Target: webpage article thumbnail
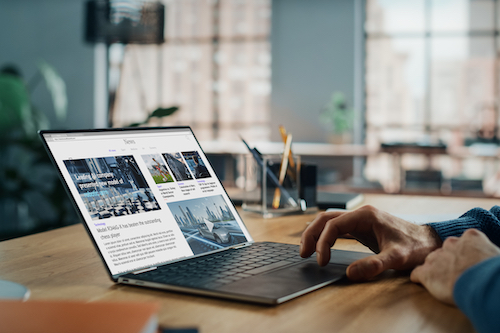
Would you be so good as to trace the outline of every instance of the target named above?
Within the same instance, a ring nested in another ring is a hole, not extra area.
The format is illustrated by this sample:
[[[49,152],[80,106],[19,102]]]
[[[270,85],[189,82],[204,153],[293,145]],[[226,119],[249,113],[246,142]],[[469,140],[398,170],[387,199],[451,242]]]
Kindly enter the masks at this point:
[[[209,172],[199,154],[197,151],[193,151],[189,152],[181,152],[192,173],[196,179],[212,177],[211,176]]]
[[[169,203],[168,206],[184,236],[194,254],[198,254],[223,248],[248,241],[245,236],[224,198],[220,195],[215,196],[193,199]]]
[[[174,182],[174,180],[167,168],[164,161],[160,154],[150,154],[146,155],[141,155],[150,173],[156,184],[166,183],[170,182]]]
[[[122,156],[98,158],[90,158],[74,160],[65,160],[64,163],[92,219],[96,220],[134,214],[138,214],[160,209],[158,203],[139,168],[133,156]]]
[[[176,181],[192,180],[193,178],[187,166],[180,153],[176,152],[177,153],[167,153],[163,154],[163,155]]]

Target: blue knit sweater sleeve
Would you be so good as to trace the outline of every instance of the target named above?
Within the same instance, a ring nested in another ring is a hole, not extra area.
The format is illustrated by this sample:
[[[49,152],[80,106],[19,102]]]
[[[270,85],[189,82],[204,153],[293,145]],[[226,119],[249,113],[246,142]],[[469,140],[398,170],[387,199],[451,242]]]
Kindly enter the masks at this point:
[[[489,210],[490,211],[480,208],[475,208],[470,210],[457,219],[443,222],[431,223],[428,224],[434,229],[442,240],[444,240],[450,236],[461,236],[464,231],[471,228],[474,228],[479,230],[486,234],[492,242],[498,246],[500,246],[500,206],[495,206]]]
[[[454,291],[454,299],[457,306],[471,321],[476,330],[480,333],[496,333],[500,332],[500,316],[498,315],[500,307],[500,255],[484,261],[468,269],[460,276],[455,284]]]

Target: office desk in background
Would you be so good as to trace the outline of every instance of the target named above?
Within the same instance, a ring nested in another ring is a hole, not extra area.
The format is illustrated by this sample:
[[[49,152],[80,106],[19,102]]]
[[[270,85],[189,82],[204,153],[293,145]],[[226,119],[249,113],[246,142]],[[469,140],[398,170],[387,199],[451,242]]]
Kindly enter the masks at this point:
[[[409,154],[426,156],[427,162],[427,171],[431,172],[430,176],[436,187],[441,187],[441,181],[447,182],[439,191],[443,194],[448,194],[452,191],[461,196],[465,196],[473,194],[474,192],[467,193],[459,188],[457,190],[453,189],[452,183],[451,179],[441,179],[441,169],[433,169],[432,158],[436,156],[447,156],[455,161],[464,161],[468,159],[472,159],[481,161],[483,165],[483,174],[481,178],[492,177],[488,172],[495,174],[500,170],[500,166],[498,157],[500,156],[500,149],[497,145],[487,144],[476,144],[471,146],[447,147],[443,145],[431,145],[405,144],[383,144],[378,152],[392,155],[392,161],[394,177],[391,193],[404,193],[406,186],[406,172],[412,171],[406,169],[403,165],[403,156]],[[435,179],[436,175],[433,176],[432,171],[438,172],[439,178]],[[412,170],[418,172],[423,170]]]
[[[31,289],[31,299],[59,299],[93,301],[149,301],[161,303],[160,322],[165,327],[197,327],[201,333],[245,332],[456,332],[474,332],[471,324],[461,312],[436,300],[421,287],[410,282],[408,273],[389,271],[371,282],[355,284],[346,281],[329,286],[278,306],[271,307],[129,286],[115,285],[110,280],[82,225],[78,224],[60,229],[6,241],[0,243],[0,278],[21,283]],[[364,203],[398,214],[460,214],[473,207],[491,208],[499,200],[472,198],[429,197],[393,195],[366,194]],[[242,217],[256,241],[275,241],[298,244],[307,221],[313,220],[314,215],[298,215],[265,220],[253,214],[241,212]],[[341,239],[335,244],[335,248],[351,250],[368,251],[365,247],[353,240]]]

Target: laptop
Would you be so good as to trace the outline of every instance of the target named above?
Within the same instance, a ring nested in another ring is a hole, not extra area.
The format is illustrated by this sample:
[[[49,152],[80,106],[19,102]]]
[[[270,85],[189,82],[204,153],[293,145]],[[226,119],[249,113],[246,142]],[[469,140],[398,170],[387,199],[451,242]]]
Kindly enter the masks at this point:
[[[333,250],[331,263],[324,267],[319,267],[314,256],[306,259],[300,258],[298,245],[267,242],[255,242],[219,180],[190,127],[156,127],[148,128],[106,129],[59,131],[40,131],[40,135],[78,212],[80,217],[112,280],[117,283],[265,304],[279,304],[332,283],[345,276],[346,267],[352,262],[368,254],[356,252]]]

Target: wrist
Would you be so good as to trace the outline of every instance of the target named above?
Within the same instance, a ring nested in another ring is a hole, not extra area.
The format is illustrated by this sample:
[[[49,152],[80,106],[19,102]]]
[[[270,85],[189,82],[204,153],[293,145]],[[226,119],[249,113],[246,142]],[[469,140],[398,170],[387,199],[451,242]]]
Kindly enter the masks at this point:
[[[431,226],[429,225],[423,225],[423,227],[425,231],[426,237],[428,241],[428,247],[430,248],[430,252],[431,252],[441,247],[443,242],[436,230]]]

